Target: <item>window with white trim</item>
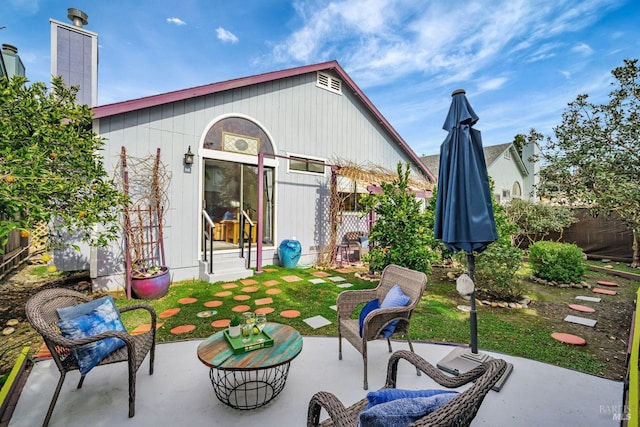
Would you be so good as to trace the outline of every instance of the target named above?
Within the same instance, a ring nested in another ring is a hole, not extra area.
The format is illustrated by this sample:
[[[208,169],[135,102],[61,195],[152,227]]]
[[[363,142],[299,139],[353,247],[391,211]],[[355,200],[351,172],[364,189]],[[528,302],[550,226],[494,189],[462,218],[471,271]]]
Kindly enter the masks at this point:
[[[338,94],[342,94],[341,90],[342,82],[341,80],[334,77],[328,74],[320,72],[317,72],[317,77],[316,86]]]
[[[511,158],[511,154],[510,149],[507,149],[504,154],[504,158],[508,160],[512,159]]]
[[[293,172],[308,173],[324,175],[326,162],[322,159],[289,154],[288,165],[288,171]]]

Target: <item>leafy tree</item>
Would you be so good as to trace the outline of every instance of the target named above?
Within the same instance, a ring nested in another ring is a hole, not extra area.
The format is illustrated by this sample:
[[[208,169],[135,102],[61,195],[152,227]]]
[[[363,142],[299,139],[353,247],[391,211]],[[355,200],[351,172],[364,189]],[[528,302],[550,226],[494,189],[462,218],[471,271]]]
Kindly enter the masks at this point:
[[[92,129],[91,109],[87,106],[75,104],[77,88],[67,88],[61,78],[55,78],[49,91],[44,83],[38,82],[28,85],[24,77],[15,76],[10,79],[0,77],[0,244],[4,244],[12,230],[18,229],[25,233],[33,231],[38,223],[56,224],[56,231],[50,233],[51,246],[64,246],[63,236],[67,232],[93,245],[103,246],[109,241],[119,236],[120,229],[118,219],[120,208],[126,199],[115,187],[105,171],[99,151],[103,146],[103,142]]]
[[[438,246],[433,236],[434,211],[430,208],[425,209],[421,201],[416,198],[409,189],[409,180],[410,168],[408,163],[404,169],[402,163],[398,163],[397,169],[398,177],[390,183],[381,183],[382,193],[363,196],[362,203],[366,213],[375,212],[377,217],[369,233],[370,244],[369,259],[370,268],[374,271],[380,271],[389,264],[395,264],[427,273],[431,272],[431,263],[439,259],[439,252],[433,249]]]
[[[608,103],[600,104],[591,102],[586,94],[579,95],[568,107],[563,114],[561,125],[555,128],[555,139],[547,138],[547,147],[543,147],[541,155],[546,166],[541,171],[541,180],[544,184],[543,191],[554,194],[559,202],[588,204],[595,212],[608,214],[615,213],[634,233],[633,267],[640,267],[639,233],[640,229],[640,146],[640,70],[637,59],[626,59],[623,66],[612,69],[614,89],[610,92]]]
[[[517,229],[511,236],[513,244],[518,247],[524,246],[527,247],[537,241],[545,239],[552,232],[559,233],[562,237],[562,232],[565,228],[578,221],[575,216],[571,208],[564,206],[551,205],[542,203],[534,203],[526,200],[518,199],[513,199],[505,208],[506,213],[512,223],[516,225]]]

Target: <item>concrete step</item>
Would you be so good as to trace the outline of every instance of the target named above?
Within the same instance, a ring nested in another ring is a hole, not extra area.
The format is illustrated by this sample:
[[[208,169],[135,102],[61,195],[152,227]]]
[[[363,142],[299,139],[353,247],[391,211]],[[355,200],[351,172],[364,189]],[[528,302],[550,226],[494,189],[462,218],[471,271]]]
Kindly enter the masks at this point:
[[[211,283],[221,281],[233,281],[253,276],[254,272],[252,269],[247,269],[245,266],[246,259],[237,257],[232,258],[226,258],[214,259],[213,266],[213,273],[209,273],[209,263],[204,261],[199,261],[199,276],[200,280],[207,281]]]

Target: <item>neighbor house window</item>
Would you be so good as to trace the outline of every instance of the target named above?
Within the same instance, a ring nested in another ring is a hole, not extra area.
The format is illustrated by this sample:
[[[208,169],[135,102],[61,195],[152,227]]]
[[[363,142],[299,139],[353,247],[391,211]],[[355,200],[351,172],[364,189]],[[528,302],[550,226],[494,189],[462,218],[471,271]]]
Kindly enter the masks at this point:
[[[318,174],[324,174],[325,170],[325,161],[322,159],[306,157],[295,155],[289,155],[288,170],[294,172],[298,172]]]
[[[515,181],[512,188],[512,197],[515,198],[521,198],[522,194],[521,189],[519,182]]]
[[[508,148],[506,152],[505,150],[504,157],[505,159],[510,160],[511,158],[510,148],[509,150]]]

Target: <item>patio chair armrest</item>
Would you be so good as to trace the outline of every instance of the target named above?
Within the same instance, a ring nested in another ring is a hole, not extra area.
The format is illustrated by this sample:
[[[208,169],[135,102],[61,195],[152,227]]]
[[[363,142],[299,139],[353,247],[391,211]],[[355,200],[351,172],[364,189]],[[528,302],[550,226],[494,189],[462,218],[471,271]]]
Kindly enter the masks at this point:
[[[400,350],[395,352],[391,355],[388,363],[386,384],[385,387],[396,388],[397,368],[399,360],[404,359],[419,369],[439,384],[448,388],[456,388],[475,380],[484,374],[488,367],[487,363],[482,364],[471,370],[456,377],[452,377],[445,375],[439,370],[420,356],[412,352],[405,350]]]
[[[151,319],[151,330],[155,331],[156,329],[157,316],[155,310],[150,306],[146,304],[136,304],[130,306],[119,308],[119,312],[122,313],[139,309],[145,310],[149,312]]]
[[[335,395],[329,392],[322,391],[316,393],[312,396],[308,406],[307,427],[318,427],[320,420],[321,410],[325,408],[335,427],[344,427],[353,426],[353,415],[342,403]]]
[[[360,304],[365,303],[373,299],[377,298],[377,293],[376,289],[367,289],[365,290],[350,290],[341,292],[337,298],[337,309],[339,317],[349,317],[353,312],[356,307]]]
[[[363,324],[363,329],[362,334],[363,338],[374,339],[378,336],[379,332],[389,323],[396,320],[403,320],[408,322],[411,316],[412,310],[410,310],[406,307],[393,307],[391,308],[384,308],[371,311],[365,318]]]

